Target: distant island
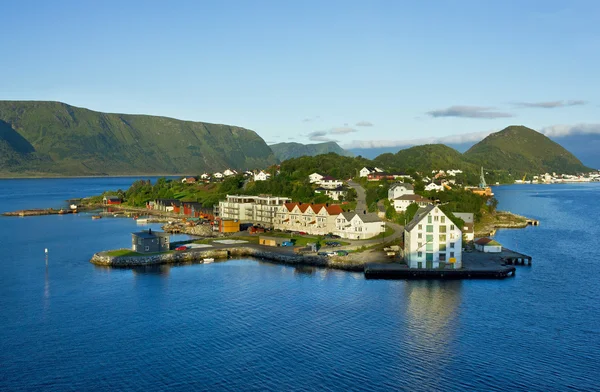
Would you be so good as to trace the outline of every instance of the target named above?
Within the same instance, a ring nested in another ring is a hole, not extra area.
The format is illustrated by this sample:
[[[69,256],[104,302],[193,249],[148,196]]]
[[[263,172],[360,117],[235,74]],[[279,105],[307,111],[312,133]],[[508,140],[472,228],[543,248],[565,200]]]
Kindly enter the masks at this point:
[[[332,153],[341,158],[350,159],[351,167],[381,166],[393,171],[413,170],[423,172],[449,167],[461,170],[476,179],[480,167],[490,172],[491,183],[511,183],[522,176],[554,172],[568,174],[584,173],[592,171],[568,151],[542,134],[523,126],[510,126],[501,131],[490,135],[463,154],[443,144],[423,145],[381,155],[372,160],[353,156],[335,143],[302,144],[298,143],[281,143],[270,146],[254,131],[235,126],[186,121],[157,116],[101,113],[57,102],[35,101],[0,101],[0,177],[11,177],[147,175],[192,175],[229,169],[242,170],[264,170],[290,159]]]

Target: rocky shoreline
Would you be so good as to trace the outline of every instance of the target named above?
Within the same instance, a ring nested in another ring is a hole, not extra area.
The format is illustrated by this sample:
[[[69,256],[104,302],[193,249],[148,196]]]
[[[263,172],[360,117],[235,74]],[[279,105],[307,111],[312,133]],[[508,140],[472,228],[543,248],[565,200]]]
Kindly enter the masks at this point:
[[[212,258],[216,260],[223,260],[249,257],[279,264],[283,264],[293,266],[302,266],[337,269],[346,271],[357,272],[363,272],[365,263],[333,257],[313,255],[289,254],[272,252],[254,247],[246,246],[248,247],[235,247],[223,249],[197,250],[183,252],[136,256],[110,256],[105,252],[100,252],[93,255],[90,262],[97,265],[123,268],[152,265],[201,262],[207,258]]]

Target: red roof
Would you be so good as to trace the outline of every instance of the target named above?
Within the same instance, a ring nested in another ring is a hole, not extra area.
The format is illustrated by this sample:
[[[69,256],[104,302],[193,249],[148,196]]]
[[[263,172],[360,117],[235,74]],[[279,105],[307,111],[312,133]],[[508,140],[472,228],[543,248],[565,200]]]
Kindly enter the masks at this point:
[[[481,245],[485,245],[494,240],[491,239],[486,237],[482,238],[481,238],[475,241],[476,244]]]
[[[342,208],[338,205],[330,205],[329,207],[325,207],[327,208],[327,212],[331,215],[338,215],[342,213],[343,212]]]
[[[292,202],[294,203],[285,203],[284,205],[289,212],[291,212],[295,207],[296,206],[300,204],[296,202]]]

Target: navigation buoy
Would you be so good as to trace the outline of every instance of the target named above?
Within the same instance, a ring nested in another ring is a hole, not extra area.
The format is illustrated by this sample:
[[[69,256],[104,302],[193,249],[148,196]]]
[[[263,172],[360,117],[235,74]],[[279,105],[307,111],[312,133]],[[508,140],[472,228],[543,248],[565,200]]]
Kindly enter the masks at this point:
[[[48,248],[45,248],[45,254],[48,254]]]

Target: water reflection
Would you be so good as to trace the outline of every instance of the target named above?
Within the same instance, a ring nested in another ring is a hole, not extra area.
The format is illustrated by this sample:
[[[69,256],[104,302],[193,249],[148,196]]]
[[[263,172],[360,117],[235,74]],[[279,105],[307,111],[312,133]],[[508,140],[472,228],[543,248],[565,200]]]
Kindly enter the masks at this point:
[[[435,385],[439,385],[442,380],[435,377],[442,373],[443,368],[452,362],[453,353],[450,347],[460,329],[458,311],[461,300],[462,281],[412,281],[404,285],[407,308],[407,329],[408,335],[406,340],[408,353],[415,361],[417,372],[428,377],[428,381]]]
[[[161,275],[168,276],[170,273],[171,265],[165,264],[159,265],[152,265],[132,267],[132,271],[134,276],[143,274],[154,275]]]

